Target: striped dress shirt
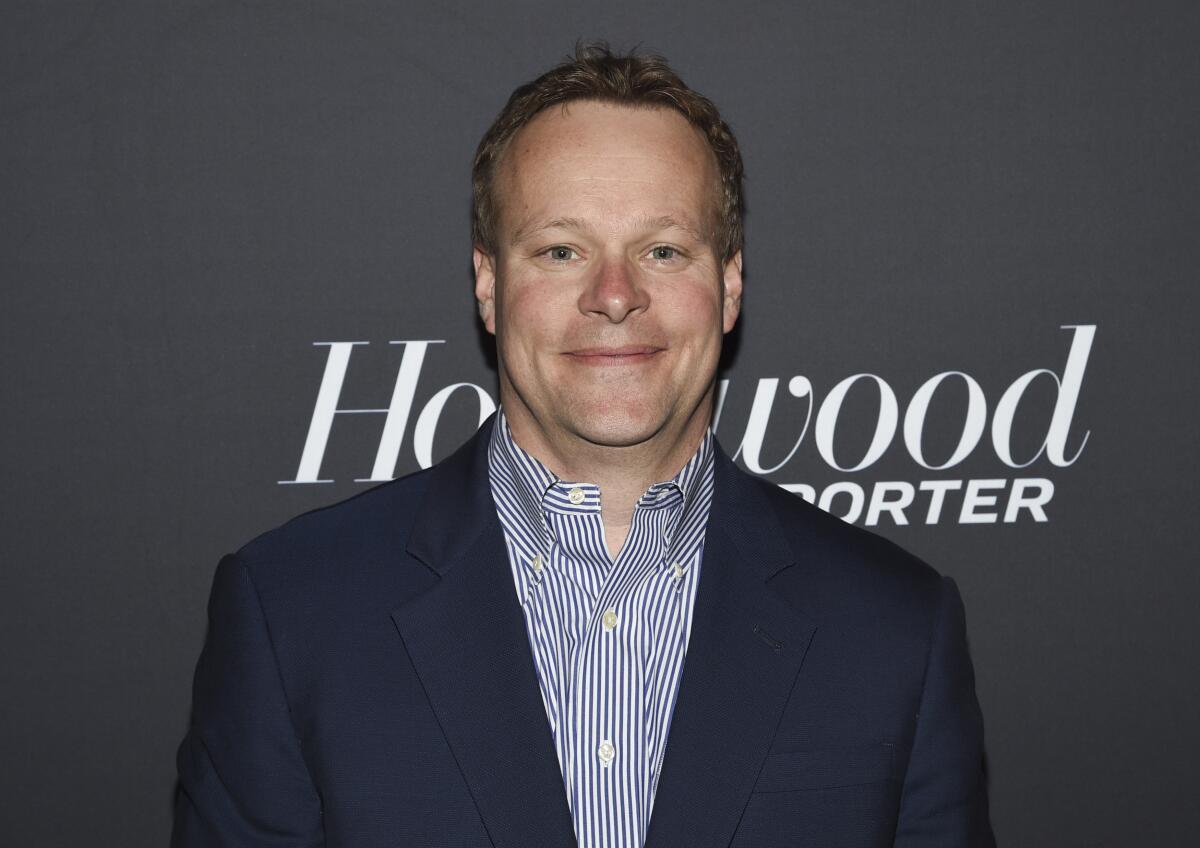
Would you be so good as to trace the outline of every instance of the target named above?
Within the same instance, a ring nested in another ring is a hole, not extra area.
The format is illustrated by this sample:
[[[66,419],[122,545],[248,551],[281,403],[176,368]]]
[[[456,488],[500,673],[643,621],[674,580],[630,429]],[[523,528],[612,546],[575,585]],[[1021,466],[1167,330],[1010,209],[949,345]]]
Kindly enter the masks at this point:
[[[649,486],[636,505],[629,534],[615,561],[606,547],[601,515],[601,494],[597,484],[562,480],[516,444],[501,409],[489,447],[489,482],[506,541],[509,559],[580,848],[639,848],[644,844],[688,641],[713,488],[713,435],[709,429],[697,451],[674,479]]]

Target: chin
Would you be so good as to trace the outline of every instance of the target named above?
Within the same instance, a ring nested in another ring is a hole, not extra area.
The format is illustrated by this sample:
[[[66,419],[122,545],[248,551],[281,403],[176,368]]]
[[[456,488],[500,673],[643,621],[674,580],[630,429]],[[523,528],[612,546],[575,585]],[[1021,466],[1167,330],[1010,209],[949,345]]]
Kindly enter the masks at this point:
[[[665,423],[665,416],[656,411],[652,413],[645,409],[635,410],[629,409],[615,410],[610,407],[602,410],[596,410],[575,417],[572,428],[584,439],[595,444],[616,447],[624,447],[639,444],[649,439],[659,432]]]

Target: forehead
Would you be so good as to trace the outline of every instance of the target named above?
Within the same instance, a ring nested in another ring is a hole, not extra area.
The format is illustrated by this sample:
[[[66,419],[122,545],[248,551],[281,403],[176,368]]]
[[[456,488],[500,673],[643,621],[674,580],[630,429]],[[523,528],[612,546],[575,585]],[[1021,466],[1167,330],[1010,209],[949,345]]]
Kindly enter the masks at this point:
[[[544,215],[567,215],[616,221],[622,218],[680,216],[704,230],[720,183],[715,157],[702,135],[680,113],[668,108],[627,106],[594,101],[575,101],[543,110],[512,138],[496,172],[502,234],[511,235],[528,219]]]

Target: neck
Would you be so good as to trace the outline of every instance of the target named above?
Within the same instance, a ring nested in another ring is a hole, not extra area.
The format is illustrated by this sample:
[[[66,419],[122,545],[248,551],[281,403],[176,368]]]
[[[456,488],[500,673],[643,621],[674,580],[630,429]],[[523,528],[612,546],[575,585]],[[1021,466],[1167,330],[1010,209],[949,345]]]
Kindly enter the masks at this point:
[[[643,441],[628,445],[607,445],[589,441],[578,434],[545,427],[521,402],[508,403],[502,395],[501,404],[514,439],[520,447],[564,480],[595,483],[601,490],[601,513],[610,554],[615,558],[629,530],[637,501],[651,485],[674,478],[699,447],[711,421],[714,388],[710,387],[695,410],[684,421],[672,421]]]

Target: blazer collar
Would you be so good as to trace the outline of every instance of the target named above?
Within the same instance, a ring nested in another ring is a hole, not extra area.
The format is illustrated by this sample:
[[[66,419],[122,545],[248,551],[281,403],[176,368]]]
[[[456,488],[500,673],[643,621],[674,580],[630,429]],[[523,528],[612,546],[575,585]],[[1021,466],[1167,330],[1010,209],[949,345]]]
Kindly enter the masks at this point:
[[[392,618],[495,847],[574,846],[574,830],[557,755],[541,696],[522,612],[518,602],[503,537],[487,478],[487,449],[494,416],[464,446],[433,469],[423,503],[413,525],[407,551],[439,575],[439,581],[394,609]]]
[[[716,453],[714,489],[690,641],[669,730],[665,758],[645,844],[646,848],[674,846],[724,846],[730,843],[764,761],[816,628],[814,622],[771,587],[770,578],[797,562],[761,481],[738,469],[722,449]]]
[[[407,552],[440,574],[460,561],[462,554],[477,542],[488,521],[496,515],[488,478],[488,451],[493,428],[498,422],[498,413],[493,413],[472,437],[450,456],[431,469],[429,487],[409,537]],[[752,554],[746,565],[767,579],[795,560],[769,505],[752,477],[738,468],[714,439],[714,473],[715,487],[708,529],[714,526],[713,510],[723,517],[730,542],[739,551]]]
[[[392,617],[496,846],[574,845],[571,815],[499,523],[488,483],[487,453],[494,415],[468,443],[432,470],[428,489],[409,538],[408,551],[442,578],[395,610]],[[728,844],[744,809],[814,632],[814,623],[769,586],[770,577],[797,561],[761,483],[739,470],[719,448],[715,456],[714,488],[692,628],[645,846]]]
[[[430,482],[409,537],[407,552],[441,575],[462,561],[464,553],[479,541],[480,536],[493,520],[498,526],[488,476],[488,447],[497,417],[494,412],[472,437],[451,455],[429,471]]]

